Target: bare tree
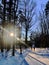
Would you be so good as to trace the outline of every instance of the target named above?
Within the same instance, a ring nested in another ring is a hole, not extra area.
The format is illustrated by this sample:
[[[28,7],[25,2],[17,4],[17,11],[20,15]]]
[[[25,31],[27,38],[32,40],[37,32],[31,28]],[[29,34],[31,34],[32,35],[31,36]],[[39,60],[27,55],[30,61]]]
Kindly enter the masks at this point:
[[[0,24],[1,26],[3,19],[3,7],[1,3],[0,5]],[[1,52],[3,52],[3,45],[2,36],[0,36],[1,40],[0,44],[1,48]],[[1,27],[0,25],[0,29],[1,29]],[[1,30],[0,31],[1,33]]]
[[[48,34],[48,26],[47,28],[48,24],[47,19],[46,20],[45,12],[43,10],[42,13],[40,11],[40,23],[42,34]]]
[[[45,14],[47,21],[48,33],[49,35],[49,1],[48,1],[45,8]]]
[[[20,10],[20,15],[21,13],[20,18],[21,22],[23,27],[25,28],[25,42],[27,45],[27,41],[28,33],[29,29],[32,27],[31,22],[33,17],[35,13],[34,8],[35,10],[36,3],[34,1],[32,5],[30,5],[26,2],[31,2],[26,0],[24,2],[23,0],[24,6],[24,11],[22,10]]]

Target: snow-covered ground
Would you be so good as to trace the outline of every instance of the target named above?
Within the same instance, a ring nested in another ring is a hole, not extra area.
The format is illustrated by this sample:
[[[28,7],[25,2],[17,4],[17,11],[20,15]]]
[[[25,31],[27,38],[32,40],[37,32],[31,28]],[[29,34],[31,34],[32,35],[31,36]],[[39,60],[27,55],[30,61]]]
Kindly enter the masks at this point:
[[[12,54],[12,51],[11,50],[7,52],[5,50],[2,57],[2,53],[0,51],[0,65],[45,65],[39,61],[38,60],[34,58],[34,55],[33,57],[29,56],[29,53],[33,55],[34,54],[38,55],[39,56],[45,57],[49,59],[49,49],[46,49],[42,48],[44,49],[38,48],[36,48],[35,51],[28,49],[23,50],[23,51],[22,55],[18,54],[20,53],[19,50],[15,51],[15,56],[10,55]],[[6,53],[5,54],[5,52],[6,52]],[[47,65],[48,65],[48,64],[47,63]]]
[[[4,51],[3,57],[1,51],[0,53],[0,65],[29,65],[25,59],[25,55],[20,55],[18,50],[18,53],[16,50],[15,55],[16,56],[12,56],[12,51],[10,49],[10,51],[5,53]]]
[[[34,53],[36,53],[38,55],[49,58],[49,48],[36,48]]]

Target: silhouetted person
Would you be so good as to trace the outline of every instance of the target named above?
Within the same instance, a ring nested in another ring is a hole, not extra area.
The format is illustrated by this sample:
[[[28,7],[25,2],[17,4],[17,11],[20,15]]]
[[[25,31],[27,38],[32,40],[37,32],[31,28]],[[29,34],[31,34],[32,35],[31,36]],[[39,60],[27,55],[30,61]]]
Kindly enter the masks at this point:
[[[35,44],[33,44],[34,52],[35,50]]]

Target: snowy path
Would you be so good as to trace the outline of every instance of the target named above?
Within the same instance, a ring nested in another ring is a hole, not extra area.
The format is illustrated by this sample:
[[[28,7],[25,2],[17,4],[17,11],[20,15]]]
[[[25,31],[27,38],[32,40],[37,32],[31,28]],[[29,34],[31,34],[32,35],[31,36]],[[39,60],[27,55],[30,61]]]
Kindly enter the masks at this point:
[[[33,58],[32,59],[29,55],[28,57],[27,55],[26,60],[27,61],[29,65],[45,65],[41,63]]]
[[[45,65],[45,64],[39,61],[35,58],[30,56],[29,53],[31,53],[31,51],[26,51],[27,57],[26,55],[25,59],[29,65]]]

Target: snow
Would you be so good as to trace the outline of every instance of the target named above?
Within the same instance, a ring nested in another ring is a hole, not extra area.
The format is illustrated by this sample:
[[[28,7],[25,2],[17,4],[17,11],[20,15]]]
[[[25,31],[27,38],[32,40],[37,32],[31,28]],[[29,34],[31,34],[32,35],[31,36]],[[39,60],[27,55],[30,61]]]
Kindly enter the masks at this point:
[[[0,65],[43,65],[43,64],[35,59],[34,58],[33,54],[39,55],[38,56],[38,58],[43,58],[44,58],[44,57],[49,59],[49,47],[48,49],[46,48],[47,49],[43,48],[45,49],[37,48],[36,47],[35,51],[28,49],[23,50],[23,52],[21,56],[19,50],[15,51],[15,56],[12,56],[12,50],[11,50],[7,52],[6,51],[5,49],[3,53],[1,53],[0,51]],[[33,58],[30,56],[29,57],[29,53],[32,54]],[[47,65],[49,65],[48,63]],[[2,55],[3,54],[3,57]],[[40,56],[41,57],[39,57],[39,56]]]
[[[37,53],[36,54],[44,57],[49,58],[49,48],[36,48],[36,51],[33,53]]]
[[[0,65],[16,65],[14,64],[19,65],[29,65],[26,61],[23,55],[20,55],[19,52],[16,52],[15,56],[13,56],[11,55],[11,51],[9,51],[9,52],[4,54],[2,58],[2,54],[0,52]]]

